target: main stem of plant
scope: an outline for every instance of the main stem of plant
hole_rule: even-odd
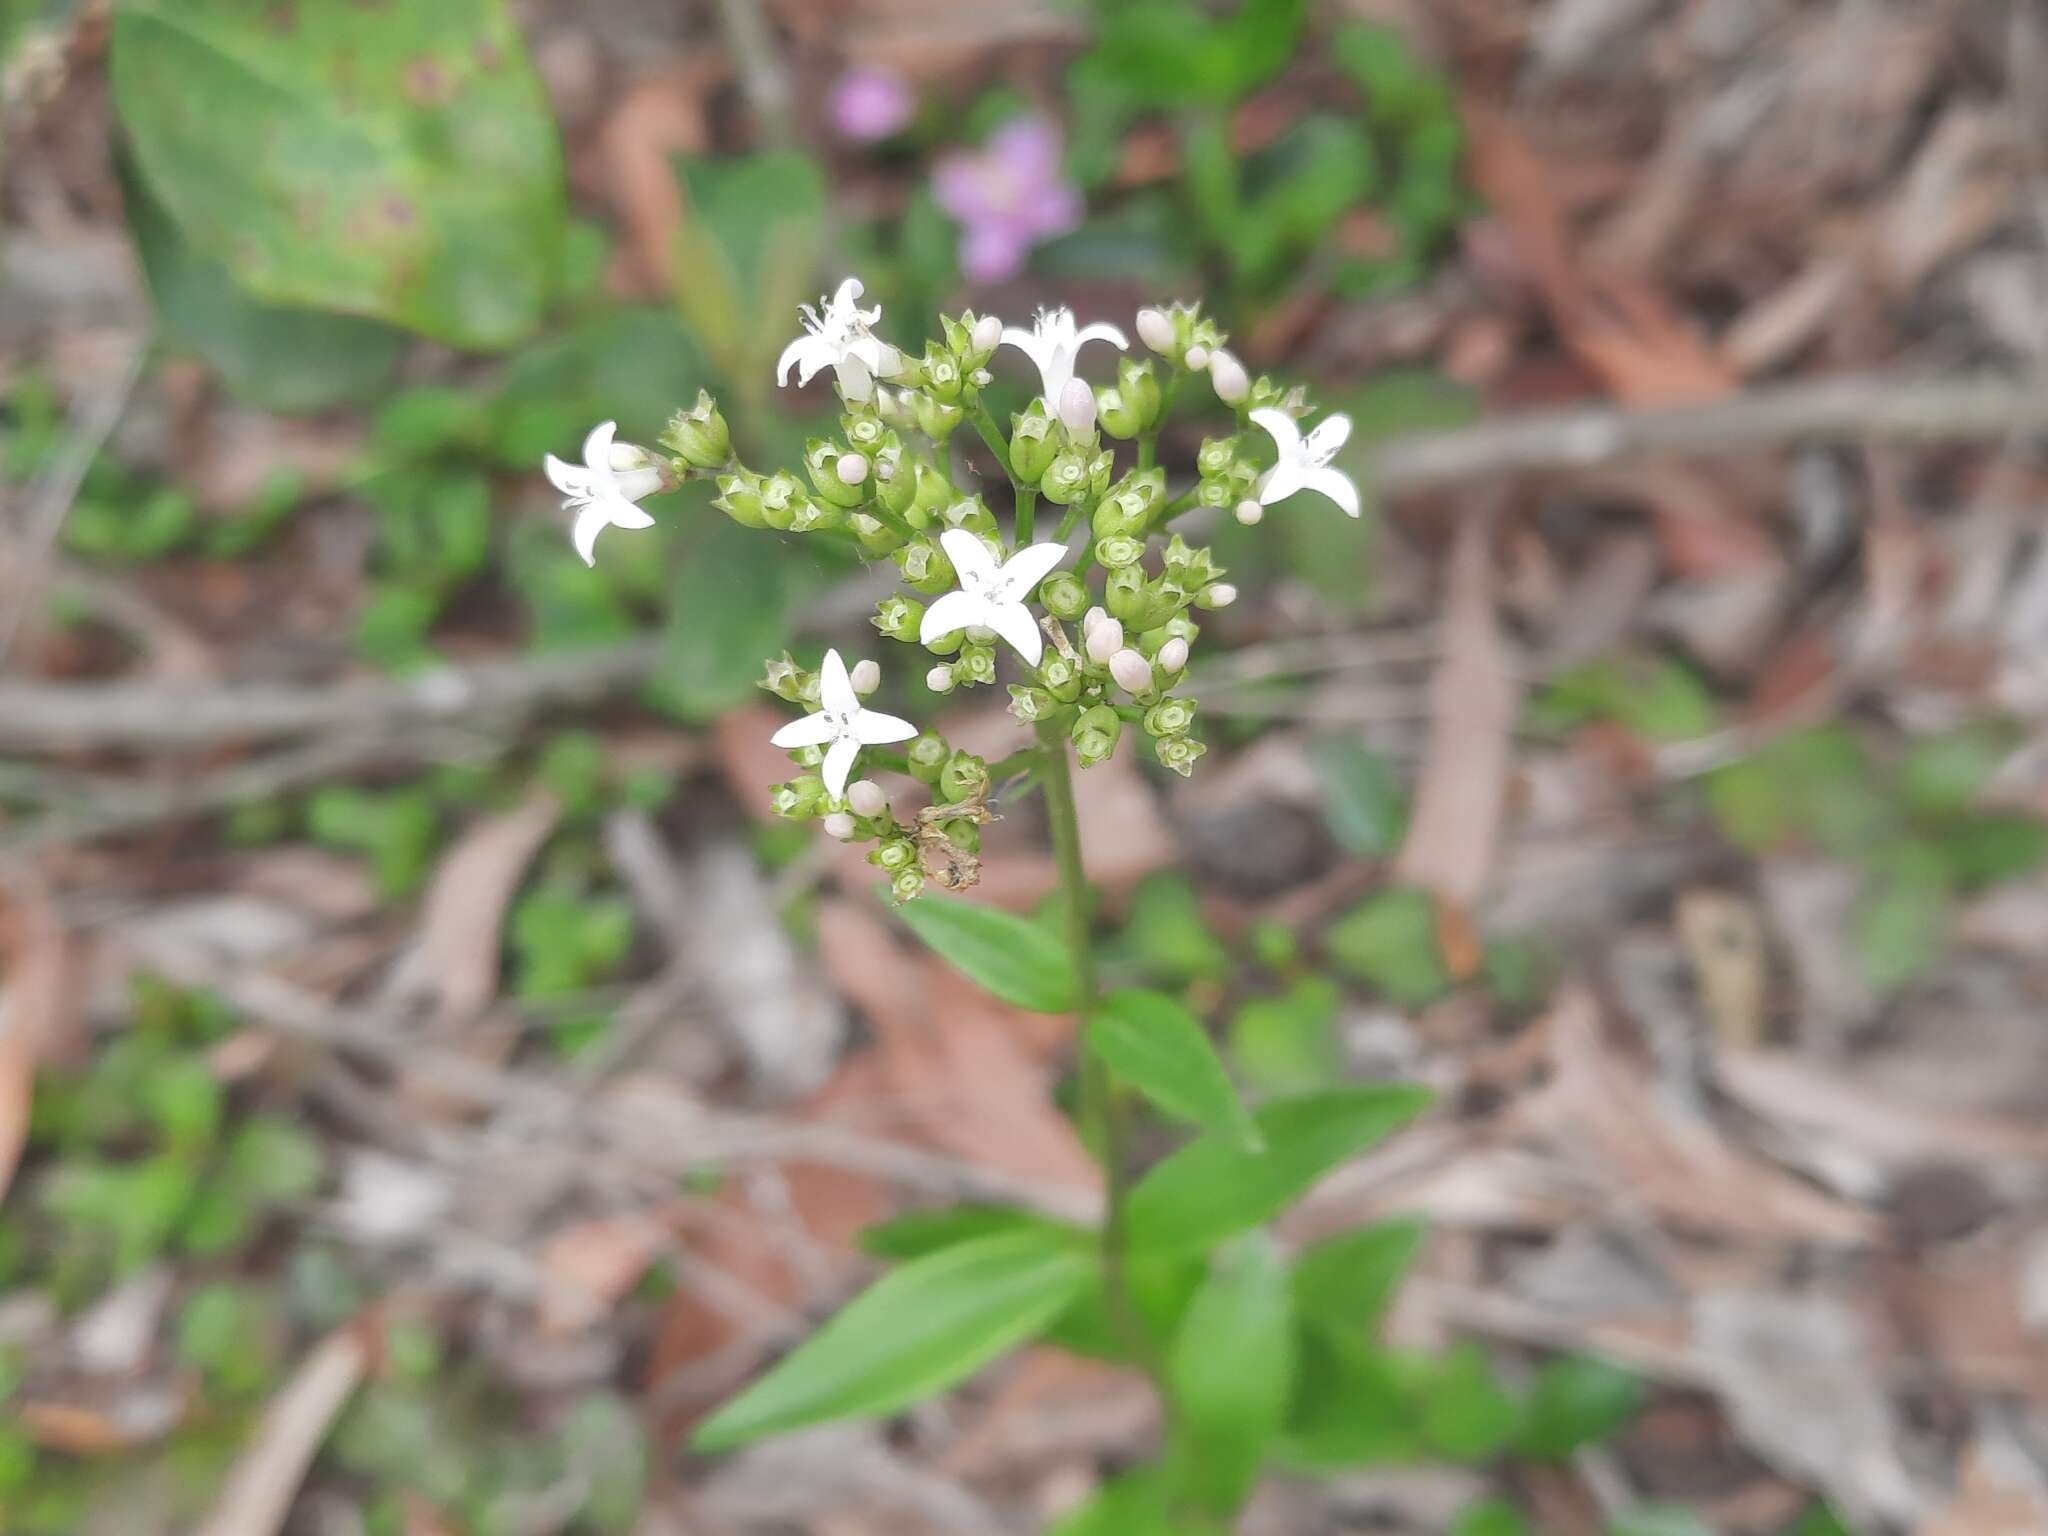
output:
[[[1088,898],[1068,741],[1058,728],[1040,726],[1040,778],[1053,847],[1064,936],[1075,981],[1075,1012],[1082,1045],[1079,1051],[1079,1117],[1097,1149],[1105,1174],[1105,1203],[1101,1230],[1104,1282],[1112,1320],[1133,1358],[1157,1377],[1155,1353],[1150,1333],[1130,1299],[1125,1271],[1126,1206],[1129,1187],[1128,1106],[1104,1063],[1086,1046],[1085,1035],[1098,995],[1089,928]]]

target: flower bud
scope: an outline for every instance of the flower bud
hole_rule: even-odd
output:
[[[929,594],[945,591],[954,584],[955,574],[950,560],[936,544],[924,538],[903,545],[893,556],[907,583],[917,590]]]
[[[1210,585],[1197,594],[1195,601],[1197,605],[1205,609],[1220,609],[1228,606],[1236,600],[1238,593],[1235,585],[1225,582],[1218,582]]]
[[[1040,490],[1047,499],[1057,505],[1067,505],[1080,498],[1087,489],[1090,476],[1090,465],[1080,454],[1067,452],[1056,456],[1045,470],[1040,481]]]
[[[1120,390],[1113,386],[1106,386],[1096,391],[1096,402],[1101,430],[1113,438],[1127,442],[1139,435],[1145,425],[1136,411],[1129,406]]]
[[[1097,409],[1094,390],[1084,379],[1070,378],[1062,388],[1057,405],[1060,421],[1074,438],[1084,438],[1095,432]]]
[[[880,816],[888,809],[888,798],[873,780],[861,779],[848,786],[847,797],[848,806],[854,815],[868,819]]]
[[[1080,695],[1082,680],[1078,667],[1065,656],[1056,651],[1044,657],[1038,670],[1038,678],[1055,700],[1061,703],[1073,703]]]
[[[911,504],[904,512],[905,517],[914,526],[922,528],[929,523],[931,513],[957,499],[957,493],[951,481],[933,465],[919,461],[914,470],[915,488]]]
[[[1099,665],[1106,665],[1112,656],[1124,647],[1124,631],[1121,623],[1098,608],[1091,610],[1091,616],[1101,615],[1094,623],[1084,626],[1084,648],[1090,660]]]
[[[1143,534],[1149,519],[1148,499],[1138,490],[1126,489],[1106,497],[1096,508],[1091,517],[1091,529],[1098,539],[1116,536],[1135,536]]]
[[[870,862],[891,873],[908,868],[915,868],[917,863],[916,844],[907,837],[893,837],[882,842],[869,856]]]
[[[1144,573],[1140,567],[1134,565],[1115,569],[1110,572],[1104,588],[1104,600],[1110,614],[1120,620],[1134,622],[1143,614],[1148,602]]]
[[[841,527],[846,519],[846,509],[806,496],[800,496],[791,511],[790,532],[805,533]]]
[[[1151,430],[1159,424],[1164,410],[1164,397],[1153,362],[1124,356],[1119,363],[1117,387],[1140,432]]]
[[[941,800],[955,803],[972,798],[985,792],[989,782],[987,764],[981,757],[962,751],[955,751],[941,773],[936,789]]]
[[[1104,450],[1097,453],[1087,466],[1087,490],[1092,496],[1100,497],[1107,491],[1115,462],[1113,451]]]
[[[764,665],[764,676],[756,685],[791,703],[802,702],[806,680],[809,676],[794,661],[786,650],[781,656],[768,659]]]
[[[1145,731],[1151,736],[1162,737],[1185,734],[1195,721],[1196,707],[1193,701],[1180,698],[1166,698],[1147,712],[1143,722]]]
[[[1185,366],[1192,371],[1201,371],[1207,367],[1211,354],[1208,348],[1199,344],[1188,347],[1183,358]]]
[[[880,448],[890,439],[889,430],[878,415],[859,415],[848,413],[841,417],[841,425],[848,442],[857,450],[868,451]]]
[[[1056,445],[1050,435],[1051,421],[1034,411],[1013,416],[1010,446],[1011,470],[1022,484],[1037,485],[1055,459]]]
[[[930,691],[940,694],[950,693],[955,685],[954,673],[951,665],[937,665],[928,670],[925,679],[926,686]]]
[[[935,399],[947,403],[958,400],[964,383],[963,374],[959,364],[936,340],[927,344],[926,352],[918,371],[923,392]]]
[[[1250,391],[1251,381],[1243,365],[1228,351],[1219,349],[1209,354],[1208,365],[1211,381],[1217,397],[1226,404],[1235,405],[1245,400]]]
[[[898,595],[892,595],[879,602],[872,623],[884,635],[900,641],[913,642],[917,639],[925,605],[919,601]]]
[[[1160,670],[1168,674],[1178,673],[1185,668],[1189,655],[1189,647],[1187,641],[1178,637],[1172,637],[1159,647],[1155,659]]]
[[[1254,526],[1262,521],[1265,510],[1263,505],[1255,498],[1246,498],[1238,503],[1234,510],[1235,521],[1244,526]]]
[[[1165,354],[1174,348],[1177,338],[1176,327],[1165,310],[1154,305],[1139,309],[1136,316],[1136,328],[1141,339],[1153,351]]]
[[[672,416],[660,440],[690,467],[701,469],[715,469],[727,463],[730,457],[730,434],[728,426],[712,396],[701,388],[695,406]]]
[[[880,671],[878,663],[871,659],[864,659],[857,662],[850,670],[849,677],[851,685],[857,695],[865,695],[873,693],[880,683]]]
[[[975,821],[969,818],[956,818],[945,823],[942,829],[948,841],[963,852],[978,853],[981,847],[981,836],[979,827]]]
[[[785,532],[791,527],[797,508],[805,498],[802,486],[789,473],[778,471],[761,482],[759,497],[764,526]]]
[[[826,834],[843,842],[853,840],[858,834],[858,826],[853,816],[843,811],[831,813],[824,817],[821,825]]]
[[[913,739],[906,751],[906,758],[911,775],[920,782],[928,785],[935,784],[952,752],[942,737],[929,731]]]
[[[720,493],[711,504],[744,527],[763,528],[767,526],[760,493],[761,477],[750,471],[740,470],[719,476],[717,482]]]
[[[955,664],[955,673],[960,680],[972,685],[987,685],[994,682],[996,673],[996,660],[992,647],[985,642],[974,642],[965,647]]]
[[[1058,618],[1070,621],[1078,617],[1089,602],[1089,593],[1085,582],[1077,574],[1067,571],[1058,571],[1047,577],[1038,588],[1038,599],[1048,611]]]
[[[1000,344],[1004,327],[1000,317],[985,314],[977,319],[970,334],[972,348],[977,355],[984,357],[993,352]]]
[[[1008,687],[1011,696],[1010,713],[1021,722],[1029,724],[1045,719],[1058,708],[1058,702],[1049,691],[1043,688],[1026,685],[1013,684]]]
[[[914,867],[898,871],[891,883],[891,896],[899,904],[913,900],[920,896],[925,888],[926,880],[921,870]]]
[[[962,528],[981,536],[986,540],[999,540],[1000,528],[995,516],[979,496],[960,499],[941,510],[940,519],[945,526]],[[999,565],[1003,559],[1002,551],[998,542],[990,551]]]
[[[913,501],[916,490],[916,477],[904,460],[901,446],[891,445],[878,450],[874,457],[875,497],[888,511],[901,515],[906,513]]]
[[[915,424],[907,391],[884,388],[877,388],[874,408],[880,419],[892,427],[901,428]]]
[[[1195,462],[1198,474],[1204,479],[1225,476],[1236,463],[1239,447],[1239,438],[1233,436],[1222,438],[1205,438],[1198,449]]]
[[[859,487],[869,478],[871,463],[865,455],[856,452],[841,455],[834,466],[836,477],[847,487]]]
[[[1142,540],[1124,535],[1119,535],[1098,540],[1094,547],[1094,557],[1097,563],[1108,569],[1132,566],[1142,558],[1145,546]]]
[[[1196,497],[1198,505],[1217,511],[1233,507],[1240,498],[1240,491],[1233,477],[1204,478],[1198,483]]]
[[[1123,726],[1120,718],[1114,709],[1105,705],[1097,705],[1081,713],[1072,729],[1071,736],[1079,763],[1083,768],[1097,765],[1112,756],[1120,738]]]
[[[1152,666],[1138,650],[1126,648],[1115,652],[1108,661],[1110,674],[1117,684],[1133,695],[1141,695],[1151,691],[1154,685]]]
[[[807,819],[816,813],[825,800],[825,791],[822,779],[816,774],[804,774],[771,788],[771,807],[776,815],[793,820]]]
[[[1154,742],[1155,754],[1161,765],[1185,777],[1190,776],[1196,762],[1207,750],[1204,744],[1185,735],[1161,737]]]
[[[919,391],[910,397],[912,416],[919,430],[936,441],[945,442],[964,420],[964,410],[959,404],[940,400]]]

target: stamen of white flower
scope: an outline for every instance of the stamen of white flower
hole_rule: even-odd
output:
[[[982,627],[1004,638],[1027,664],[1036,666],[1042,656],[1043,637],[1026,604],[1040,583],[1068,556],[1067,547],[1056,542],[1041,542],[1013,554],[1000,566],[981,537],[961,528],[948,528],[938,537],[959,578],[959,590],[941,596],[926,610],[920,623],[919,641],[927,646],[965,628]]]
[[[867,710],[861,704],[845,664],[836,649],[827,651],[819,674],[820,709],[779,729],[772,738],[773,745],[789,750],[812,746],[827,747],[821,774],[826,788],[835,798],[843,795],[853,765],[863,747],[907,740],[919,734],[915,726],[899,718]]]
[[[1040,310],[1030,331],[1008,326],[1001,333],[1002,342],[1025,352],[1041,373],[1042,399],[1048,412],[1057,410],[1068,382],[1074,378],[1078,354],[1086,343],[1096,340],[1111,341],[1120,351],[1129,348],[1125,334],[1117,327],[1100,321],[1078,329],[1071,309]]]
[[[587,435],[583,448],[584,464],[572,465],[551,454],[544,456],[544,469],[553,486],[565,497],[565,507],[576,511],[572,532],[573,545],[586,564],[594,566],[594,544],[599,534],[609,526],[639,529],[653,526],[654,518],[634,503],[661,488],[664,479],[652,453],[642,447],[615,442],[616,422],[602,422]]]
[[[786,386],[791,369],[796,368],[799,384],[807,384],[824,367],[836,368],[850,361],[857,367],[840,372],[840,382],[851,400],[871,398],[875,377],[891,377],[901,366],[901,355],[896,348],[874,336],[871,328],[881,317],[881,306],[863,309],[858,302],[864,290],[861,280],[848,276],[830,298],[821,298],[817,310],[806,304],[799,309],[804,331],[783,350],[777,365],[777,384]],[[868,378],[864,387],[860,382],[862,369]]]
[[[1343,413],[1329,416],[1304,438],[1294,418],[1279,409],[1268,407],[1251,412],[1251,420],[1269,434],[1278,449],[1278,462],[1261,477],[1256,486],[1257,501],[1264,506],[1273,505],[1304,489],[1316,490],[1338,504],[1350,517],[1359,518],[1361,510],[1357,487],[1347,475],[1329,466],[1350,436],[1351,422]]]

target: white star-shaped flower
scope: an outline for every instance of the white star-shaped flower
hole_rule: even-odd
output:
[[[1029,665],[1037,665],[1042,656],[1043,638],[1024,601],[1070,552],[1062,543],[1037,543],[1014,554],[999,567],[980,536],[956,527],[940,534],[940,543],[955,568],[961,588],[940,597],[924,612],[918,638],[927,645],[966,627],[988,628],[1006,640]]]
[[[1128,340],[1118,327],[1100,321],[1078,329],[1072,309],[1062,308],[1038,311],[1033,328],[1027,331],[1017,327],[1006,327],[1001,334],[1002,343],[1023,350],[1038,367],[1043,385],[1042,395],[1047,411],[1057,413],[1066,384],[1073,379],[1080,350],[1087,342],[1099,340],[1112,342],[1119,350],[1128,349]]]
[[[1251,420],[1268,432],[1279,452],[1278,462],[1260,478],[1256,488],[1258,502],[1263,506],[1273,505],[1304,489],[1316,490],[1337,504],[1352,518],[1360,517],[1360,500],[1355,484],[1347,475],[1329,466],[1350,435],[1352,423],[1345,414],[1330,415],[1304,438],[1295,420],[1283,411],[1268,407],[1251,412]]]
[[[871,327],[881,318],[881,306],[863,309],[857,303],[865,289],[859,278],[847,277],[830,299],[821,297],[818,308],[799,306],[804,331],[783,350],[777,365],[777,384],[786,387],[792,367],[796,368],[799,385],[806,384],[824,367],[839,369],[855,395],[871,396],[874,378],[893,375],[900,360],[895,348],[872,334]]]
[[[546,475],[577,515],[571,532],[574,546],[587,565],[593,565],[595,540],[606,527],[645,528],[654,525],[654,518],[634,503],[662,487],[662,473],[650,452],[634,445],[615,443],[616,422],[605,421],[590,431],[583,446],[584,465],[572,465],[549,453],[544,459]]]
[[[821,709],[784,726],[771,737],[774,746],[791,750],[819,745],[827,748],[821,772],[825,787],[836,798],[843,796],[853,765],[863,747],[905,741],[919,734],[916,726],[899,718],[867,710],[861,704],[845,665],[836,649],[826,652],[820,674]]]

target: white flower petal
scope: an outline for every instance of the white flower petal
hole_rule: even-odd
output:
[[[1004,587],[1013,598],[1021,599],[1029,593],[1066,559],[1069,551],[1065,545],[1055,542],[1041,542],[1019,551],[1010,557],[1001,568],[1000,579]]]
[[[864,293],[864,285],[857,277],[847,276],[838,287],[830,303],[830,309],[836,313],[854,309]]]
[[[1340,413],[1329,416],[1308,435],[1303,447],[1308,456],[1318,464],[1327,464],[1348,440],[1352,427],[1349,417]]]
[[[1303,468],[1297,458],[1283,458],[1279,463],[1262,475],[1256,486],[1257,499],[1263,505],[1270,506],[1286,499],[1304,487],[1306,483]]]
[[[584,505],[572,525],[572,544],[587,566],[594,566],[594,545],[599,535],[612,524],[615,507],[607,501],[592,501]]]
[[[842,718],[849,717],[860,708],[857,694],[853,688],[848,671],[837,649],[829,649],[825,655],[819,676],[821,704],[824,710]]]
[[[862,744],[851,735],[837,738],[828,749],[821,770],[822,779],[829,793],[836,798],[842,796]]]
[[[1295,420],[1280,409],[1264,407],[1250,413],[1251,421],[1265,430],[1275,443],[1283,462],[1298,456],[1302,447],[1302,436]]]
[[[967,627],[985,623],[987,603],[978,593],[956,590],[940,597],[926,609],[920,622],[919,639],[922,644],[929,645]]]
[[[1094,322],[1082,328],[1075,334],[1072,345],[1073,349],[1077,354],[1082,345],[1090,341],[1103,340],[1112,342],[1119,350],[1128,350],[1128,339],[1118,326],[1105,322]]]
[[[585,464],[591,471],[609,476],[611,469],[611,450],[616,431],[616,421],[605,421],[594,427],[587,436],[583,448]]]
[[[544,470],[552,485],[564,496],[573,499],[586,499],[590,493],[590,474],[586,469],[570,464],[550,453],[544,456]]]
[[[1043,637],[1027,608],[1019,601],[991,605],[984,622],[1007,642],[1028,665],[1036,666],[1042,657]]]
[[[787,387],[789,374],[792,367],[798,365],[814,347],[816,338],[808,334],[798,337],[787,345],[779,357],[777,365],[777,382],[779,387]]]
[[[961,589],[970,592],[985,592],[997,577],[998,569],[994,557],[980,536],[961,528],[949,528],[939,535],[940,544],[959,575]]]
[[[1305,488],[1318,491],[1340,506],[1354,520],[1361,515],[1360,499],[1355,485],[1347,475],[1331,467],[1319,467],[1309,470],[1304,477]]]
[[[898,717],[863,709],[856,714],[852,721],[852,738],[864,745],[883,745],[911,739],[919,734],[917,726]]]
[[[788,750],[823,745],[834,738],[835,727],[831,719],[823,712],[817,712],[786,724],[771,737],[771,745]]]

